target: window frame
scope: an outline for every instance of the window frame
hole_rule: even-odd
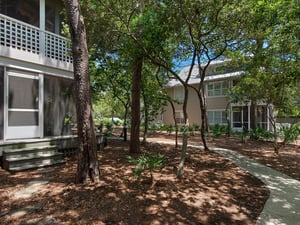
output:
[[[217,124],[222,126],[227,125],[227,118],[226,111],[223,109],[218,109],[214,110],[207,110],[207,115],[208,125],[211,126],[217,125]],[[213,123],[210,123],[210,118],[209,114],[212,113],[213,113]],[[217,113],[221,113],[221,115],[220,116],[216,116]],[[217,122],[215,121],[221,121],[221,123]]]
[[[219,81],[209,82],[206,86],[207,92],[207,96],[208,98],[215,97],[222,97],[226,96],[226,93],[227,91],[230,87],[230,81],[228,80],[221,80],[223,81]],[[217,87],[219,88],[216,88]]]
[[[180,87],[174,87],[173,96],[173,97],[176,101],[180,101],[180,102],[184,100],[184,88],[179,86]]]

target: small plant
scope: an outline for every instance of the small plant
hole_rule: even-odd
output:
[[[200,126],[197,124],[193,124],[194,131],[199,131],[200,130]]]
[[[179,132],[182,133],[185,131],[185,127],[184,126],[180,126],[179,128]]]
[[[64,118],[64,125],[71,125],[72,123],[72,116],[68,113],[67,113]]]
[[[241,132],[239,132],[239,135],[242,141],[242,143],[246,143],[246,139],[249,135],[249,131],[248,130],[244,130]]]
[[[222,134],[226,134],[227,130],[227,127],[226,126],[222,126],[218,124],[217,124],[213,126],[212,129],[212,136],[213,138],[217,138],[221,136]]]
[[[290,126],[284,126],[280,128],[280,131],[283,133],[284,139],[283,143],[286,144],[286,143],[290,143],[296,140],[297,140],[297,139],[300,135],[300,123],[295,123],[297,124],[293,124]]]
[[[252,129],[250,130],[250,134],[251,138],[252,138],[256,140],[258,140],[260,138],[267,139],[271,139],[273,136],[274,135],[270,132],[262,128],[258,127],[254,129]]]
[[[195,131],[193,126],[189,126],[188,128],[188,132],[189,131],[191,136],[194,136],[194,131]]]
[[[166,132],[167,130],[168,135],[172,135],[170,134],[175,131],[175,127],[171,125],[170,125],[166,127]]]
[[[155,156],[148,154],[144,153],[141,155],[136,159],[135,159],[130,156],[127,157],[128,162],[136,166],[134,170],[134,175],[139,178],[140,178],[141,174],[145,171],[150,173],[151,182],[153,182],[153,171],[157,168],[162,167],[164,163],[164,156],[158,153],[157,155],[153,155]]]

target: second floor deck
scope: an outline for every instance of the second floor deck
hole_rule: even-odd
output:
[[[71,51],[71,43],[69,39],[61,36],[41,29],[10,17],[0,14],[0,56],[16,60],[37,64],[43,66],[52,67],[63,70],[69,71],[73,71],[73,61]]]

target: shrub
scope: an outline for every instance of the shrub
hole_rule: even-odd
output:
[[[255,129],[251,129],[249,135],[250,133],[250,135],[253,139],[258,140],[260,138],[267,139],[271,139],[274,135],[270,132],[262,128],[258,127]]]
[[[164,156],[160,154],[154,155],[155,156],[148,154],[144,153],[141,155],[136,159],[135,159],[130,156],[127,157],[128,162],[136,166],[134,170],[134,175],[139,178],[144,171],[146,171],[150,173],[151,181],[153,181],[153,172],[155,168],[162,167],[164,163]]]
[[[200,126],[197,124],[193,124],[194,131],[199,131],[200,130]]]
[[[241,138],[242,143],[246,143],[246,139],[250,134],[248,130],[244,130],[240,132],[236,132],[235,135],[239,137],[240,138]]]
[[[211,130],[211,134],[213,138],[216,138],[221,136],[222,135],[227,133],[227,126],[222,126],[218,124],[217,124],[213,126],[212,126]]]
[[[166,131],[167,131],[170,136],[171,134],[171,133],[175,131],[175,127],[171,125],[170,125],[166,127]]]
[[[293,124],[290,126],[282,126],[280,129],[281,132],[283,133],[284,139],[283,143],[285,144],[286,143],[290,143],[296,140],[297,140],[297,139],[300,135],[300,123],[295,123],[297,124]]]
[[[195,131],[193,126],[189,126],[188,129],[188,130],[190,133],[190,135],[194,136],[194,131]]]
[[[150,123],[148,129],[151,131],[157,131],[161,129],[161,128],[160,124],[154,123]]]

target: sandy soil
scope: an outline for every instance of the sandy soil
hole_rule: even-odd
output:
[[[269,192],[263,183],[215,153],[189,147],[183,179],[176,179],[176,170],[180,157],[180,149],[175,149],[173,145],[154,144],[149,143],[142,146],[142,151],[151,154],[160,153],[165,156],[165,162],[162,168],[155,170],[153,184],[149,178],[149,174],[143,174],[139,180],[133,174],[134,166],[127,161],[128,151],[128,142],[117,140],[109,140],[103,152],[97,153],[100,161],[101,177],[100,184],[75,185],[73,182],[76,171],[76,157],[67,158],[64,165],[48,168],[12,173],[0,169],[0,224],[126,224],[130,225],[141,224],[245,224],[254,224],[268,197]],[[280,155],[273,155],[272,143],[259,141],[249,141],[244,145],[238,139],[221,137],[217,139],[209,139],[209,146],[227,147],[249,156],[264,164],[279,170],[299,180],[299,173],[300,151],[299,146],[289,145],[282,148]],[[40,190],[35,192],[30,198],[15,198],[16,192],[28,187],[28,182],[41,179],[50,179]],[[151,134],[148,139],[165,140],[174,140],[174,137],[163,134]],[[200,137],[194,136],[190,138],[190,143],[200,143]],[[26,210],[24,215],[19,211]]]

